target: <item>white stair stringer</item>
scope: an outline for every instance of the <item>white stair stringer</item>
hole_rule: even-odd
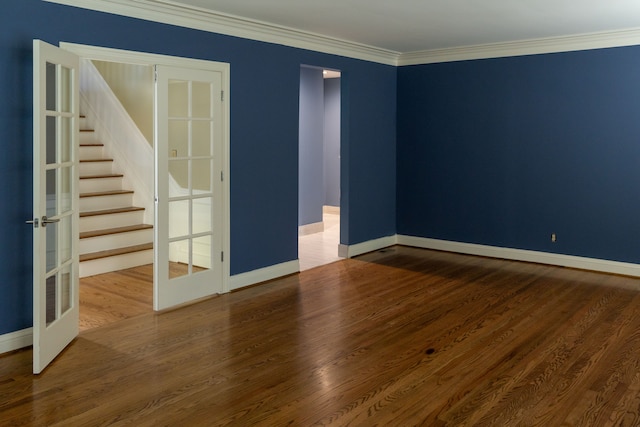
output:
[[[98,141],[90,123],[91,119],[83,116],[80,125],[80,174],[79,191],[80,195],[79,244],[79,276],[85,277],[153,263],[153,226],[145,223],[145,208],[134,206],[134,191],[123,188],[124,174],[114,172],[114,160],[107,157],[103,142]]]

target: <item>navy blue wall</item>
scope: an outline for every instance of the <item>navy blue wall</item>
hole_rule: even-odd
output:
[[[400,234],[637,263],[640,259],[640,46],[612,49],[403,67],[398,70],[398,161],[397,227]],[[558,243],[551,243],[550,233],[557,233]]]
[[[324,80],[324,189],[324,205],[333,206],[340,206],[340,103],[341,99],[340,94],[340,87],[341,83],[340,78],[329,78]]]
[[[32,39],[38,38],[53,44],[62,41],[225,62],[231,63],[231,273],[236,274],[297,259],[298,173],[298,100],[300,64],[308,64],[344,70],[348,95],[343,101],[342,120],[349,123],[342,128],[343,186],[343,243],[353,244],[395,233],[395,166],[396,68],[337,56],[253,41],[31,0],[4,2],[0,19],[0,111],[0,143],[3,147],[0,163],[0,222],[4,224],[0,249],[0,276],[4,278],[0,291],[0,334],[31,327],[31,269],[32,231],[23,222],[32,216],[32,147],[32,73],[31,69]],[[381,200],[386,207],[380,210]]]
[[[301,67],[300,74],[299,136],[299,225],[306,225],[323,221],[324,183],[323,178],[323,165],[324,115],[324,93],[323,70],[318,68]]]

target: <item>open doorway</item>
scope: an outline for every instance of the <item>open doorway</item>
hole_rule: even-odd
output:
[[[299,228],[298,251],[301,271],[339,260],[338,251],[340,240],[340,179],[341,79],[340,71],[302,65],[300,75],[299,150]]]
[[[153,228],[154,208],[153,204],[154,78],[153,67],[149,65],[84,59],[81,63],[80,106],[80,213],[79,232],[80,284],[79,330],[84,331],[153,311]],[[130,162],[129,158],[137,158],[137,163]]]

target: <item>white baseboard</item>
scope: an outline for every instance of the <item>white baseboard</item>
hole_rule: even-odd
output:
[[[397,244],[416,247],[497,258],[537,263],[617,274],[640,277],[640,265],[636,264],[605,260],[535,251],[490,246],[456,242],[410,236],[397,235]]]
[[[231,276],[230,281],[230,290],[234,290],[280,277],[300,272],[299,261],[297,260],[287,262],[235,275]]]
[[[353,245],[346,245],[340,244],[338,254],[340,257],[347,258],[351,258],[365,253],[374,251],[397,244],[397,235],[392,235],[368,241]]]
[[[324,222],[322,221],[320,222],[312,223],[304,225],[298,227],[299,229],[299,236],[301,236],[313,234],[321,232],[325,231],[324,230]]]
[[[0,354],[20,349],[26,347],[31,346],[33,342],[33,335],[32,328],[29,328],[6,334],[0,335]]]

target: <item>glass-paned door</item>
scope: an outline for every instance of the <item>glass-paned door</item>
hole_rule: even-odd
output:
[[[33,219],[27,222],[33,224],[34,241],[33,248],[33,373],[40,373],[78,334],[79,299],[78,290],[78,257],[76,242],[78,218],[77,169],[77,143],[79,111],[78,84],[78,56],[38,40],[34,40],[34,115],[33,183],[34,187]]]
[[[222,177],[221,72],[197,70],[163,66],[157,66],[156,99],[156,218],[155,276],[156,283],[154,303],[157,310],[162,309],[217,293],[222,291]]]

